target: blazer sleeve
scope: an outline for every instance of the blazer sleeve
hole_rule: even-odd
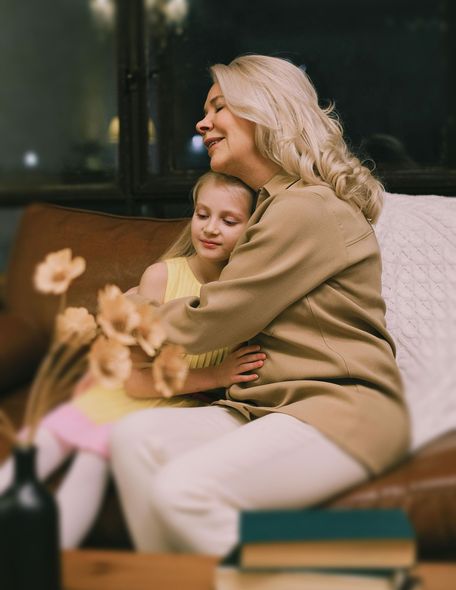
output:
[[[345,267],[347,257],[344,241],[335,215],[327,208],[318,194],[300,191],[293,194],[277,195],[259,220],[247,228],[244,239],[234,250],[218,281],[203,285],[199,298],[187,297],[171,301],[161,307],[163,321],[170,341],[181,344],[191,353],[200,353],[245,342],[260,332],[288,307]]]

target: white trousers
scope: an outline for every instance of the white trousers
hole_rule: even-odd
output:
[[[97,516],[103,500],[109,479],[108,462],[102,457],[90,452],[80,451],[62,443],[53,433],[40,426],[36,434],[34,443],[37,448],[37,475],[40,480],[44,480],[66,461],[71,454],[75,455],[72,463],[65,476],[56,494],[56,499],[59,511],[60,543],[62,549],[71,549],[79,546],[91,528]],[[0,495],[11,483],[13,479],[14,465],[13,458],[8,458],[0,468]]]
[[[116,425],[112,433],[111,448],[113,469],[129,529],[135,546],[139,551],[162,552],[190,552],[221,556],[226,554],[238,541],[238,514],[240,510],[295,508],[313,505],[366,480],[368,475],[365,468],[311,426],[285,414],[271,414],[250,422],[234,410],[217,406],[190,408],[156,408],[131,414]]]

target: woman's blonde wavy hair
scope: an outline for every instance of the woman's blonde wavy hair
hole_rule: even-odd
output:
[[[210,69],[213,81],[220,85],[226,103],[233,114],[256,123],[256,144],[262,155],[276,163],[288,173],[300,177],[305,183],[326,185],[331,187],[339,198],[354,203],[372,223],[379,218],[383,201],[383,187],[366,166],[350,152],[343,138],[343,129],[334,111],[334,104],[324,109],[319,106],[317,93],[305,72],[285,59],[259,55],[245,55],[234,59],[229,65],[215,64]]]
[[[250,211],[253,211],[255,192],[238,178],[213,171],[208,171],[199,177],[192,190],[192,195],[193,205],[195,208],[198,198],[199,191],[202,187],[210,182],[217,184],[222,184],[232,188],[239,193],[249,197],[250,199]],[[189,257],[195,254],[195,249],[192,242],[191,233],[191,222],[189,222],[173,244],[164,252],[160,258],[161,261],[177,257]]]

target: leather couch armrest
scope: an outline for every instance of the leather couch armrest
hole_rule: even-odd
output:
[[[0,396],[12,388],[17,387],[27,382],[33,374],[45,351],[46,344],[32,325],[19,316],[4,312],[0,314]]]
[[[331,502],[329,506],[368,508],[402,508],[408,515],[416,531],[419,557],[432,558],[456,557],[456,431],[438,439],[386,474],[356,488]]]

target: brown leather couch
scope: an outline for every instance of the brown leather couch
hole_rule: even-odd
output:
[[[68,305],[84,305],[94,312],[97,290],[108,283],[114,283],[124,290],[136,284],[142,272],[173,240],[185,225],[186,220],[162,220],[119,216],[73,209],[46,204],[34,204],[26,208],[13,245],[5,282],[3,308],[0,312],[0,404],[18,425],[21,420],[29,382],[46,349],[58,300],[34,292],[32,281],[33,268],[47,253],[66,247],[72,248],[73,254],[83,256],[87,262],[87,271],[70,287]],[[442,436],[389,472],[331,501],[329,505],[367,507],[402,507],[409,515],[416,529],[420,556],[427,558],[456,558],[456,432]],[[103,509],[85,544],[89,546],[121,548],[131,546],[112,483],[108,492]],[[0,459],[7,454],[6,444],[0,441]]]

